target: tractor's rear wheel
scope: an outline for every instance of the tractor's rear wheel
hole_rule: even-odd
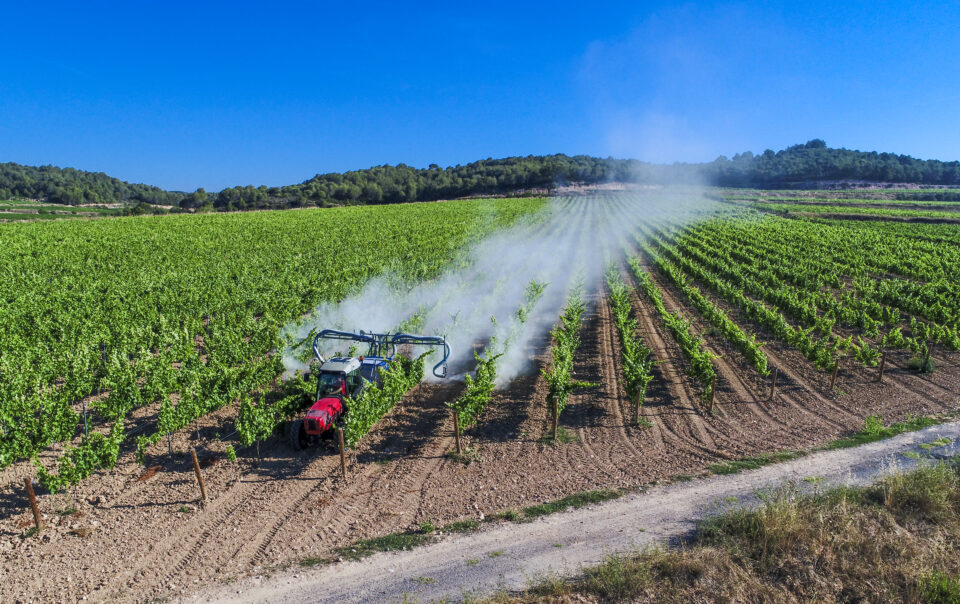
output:
[[[309,440],[306,433],[303,420],[296,420],[287,424],[287,441],[294,450],[304,450],[309,444]]]

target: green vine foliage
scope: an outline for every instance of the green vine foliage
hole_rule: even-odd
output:
[[[476,424],[480,415],[490,401],[492,393],[496,385],[497,363],[503,353],[484,358],[475,352],[474,356],[477,363],[475,376],[465,375],[465,381],[466,385],[464,393],[456,400],[447,405],[457,411],[461,430]]]
[[[56,473],[50,473],[36,457],[33,460],[38,472],[39,483],[51,492],[58,492],[87,478],[96,470],[114,468],[119,455],[119,447],[125,436],[122,418],[115,421],[108,435],[94,433],[80,445],[76,447],[68,447],[59,459]]]
[[[559,415],[565,409],[569,395],[579,388],[598,387],[596,383],[574,380],[572,376],[574,356],[580,344],[580,334],[583,314],[586,308],[583,298],[583,283],[576,283],[568,298],[566,305],[559,319],[559,324],[550,331],[555,343],[552,349],[552,365],[541,372],[548,385],[547,401],[551,409],[556,409]]]
[[[651,356],[652,350],[645,345],[639,334],[639,326],[635,318],[631,316],[632,310],[630,295],[631,290],[623,281],[617,269],[611,265],[606,276],[615,322],[620,338],[623,376],[625,389],[629,397],[639,405],[644,404],[648,387],[653,378],[652,370],[654,361]]]
[[[667,277],[701,313],[704,318],[714,327],[721,332],[725,339],[742,353],[761,376],[769,376],[768,362],[767,358],[756,341],[755,336],[749,336],[720,309],[697,288],[689,283],[686,277],[674,264],[662,257],[648,246],[642,244],[641,248],[663,275]]]
[[[269,396],[261,396],[256,405],[250,396],[242,396],[236,420],[236,428],[240,442],[245,446],[250,446],[263,441],[270,437],[281,423],[294,417],[313,401],[314,387],[308,382],[302,374],[298,373],[283,383],[280,392],[274,394],[275,401],[269,401]]]
[[[68,447],[82,431],[81,401],[92,425],[112,425],[135,409],[148,407],[159,412],[155,423],[139,421],[133,443],[142,455],[144,449],[212,412],[252,397],[246,406],[258,410],[258,420],[247,424],[260,426],[259,415],[283,417],[272,389],[284,371],[282,360],[284,326],[297,321],[321,304],[341,300],[357,291],[372,278],[387,272],[410,284],[434,278],[460,258],[465,245],[542,208],[542,198],[453,202],[439,205],[332,209],[328,212],[176,216],[160,221],[150,217],[50,223],[38,230],[33,224],[5,224],[0,261],[5,277],[5,299],[0,314],[0,468],[35,457],[56,442],[65,444],[64,474],[80,475],[90,455],[109,463],[96,436],[76,449]],[[338,251],[313,245],[318,231],[340,242]],[[414,316],[409,325],[413,330],[422,318]],[[250,430],[251,439],[267,429]],[[267,392],[265,400],[257,403],[259,392]]]
[[[385,368],[380,371],[382,385],[371,385],[362,391],[360,395],[345,402],[347,410],[343,423],[345,441],[348,447],[355,447],[375,424],[402,399],[405,394],[421,382],[424,376],[425,358],[431,353],[427,352],[414,359],[399,355]]]

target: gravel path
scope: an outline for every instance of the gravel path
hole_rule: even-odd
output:
[[[918,462],[902,454],[911,450],[936,459],[960,454],[960,422],[952,422],[854,448],[816,453],[800,459],[734,475],[714,477],[658,487],[589,508],[556,514],[525,524],[502,523],[476,533],[444,538],[441,542],[410,551],[375,555],[362,561],[304,570],[300,569],[264,578],[248,578],[226,586],[220,585],[195,595],[186,601],[265,602],[342,602],[401,601],[405,596],[414,601],[459,600],[467,594],[487,594],[502,588],[510,590],[522,589],[538,577],[550,573],[576,573],[581,566],[599,563],[606,554],[676,540],[691,532],[697,519],[736,500],[739,505],[756,505],[758,492],[792,481],[800,485],[864,485],[889,472],[914,466]],[[945,436],[951,444],[927,449],[919,447]]]

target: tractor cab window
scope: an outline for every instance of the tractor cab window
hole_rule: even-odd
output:
[[[321,372],[319,376],[318,383],[317,398],[342,394],[342,376],[339,374],[325,372]]]
[[[367,381],[373,383],[377,383],[378,375],[378,367],[373,364],[364,364],[360,369],[360,375]]]
[[[362,381],[359,369],[357,369],[346,375],[346,383],[347,391],[351,396],[356,394],[361,390]]]

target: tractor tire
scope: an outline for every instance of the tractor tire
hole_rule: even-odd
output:
[[[303,420],[296,420],[287,424],[287,439],[290,446],[295,450],[299,451],[305,449],[309,444],[309,440],[306,433]]]

